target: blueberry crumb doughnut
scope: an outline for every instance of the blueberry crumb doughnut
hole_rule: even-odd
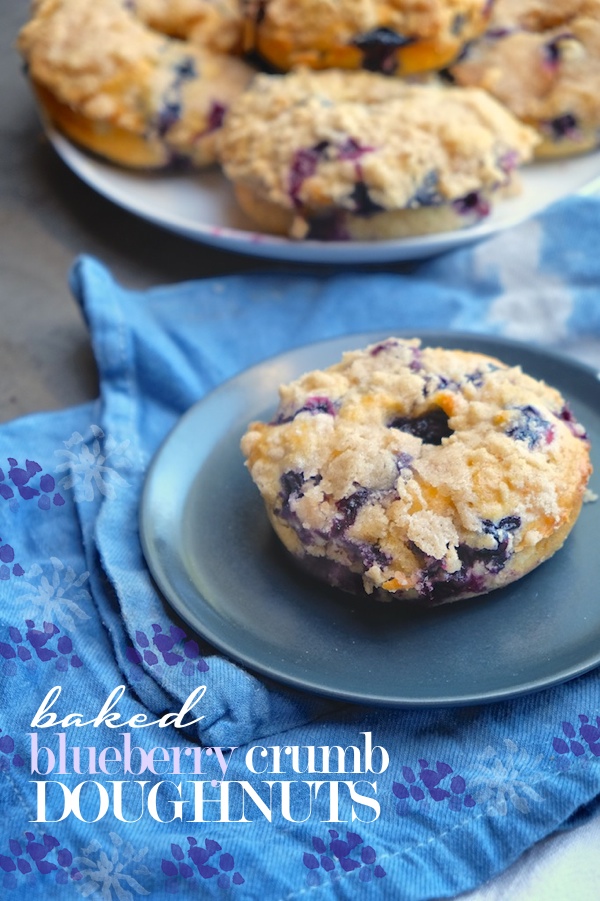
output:
[[[271,524],[288,551],[309,570],[334,586],[388,600],[395,599],[436,604],[479,595],[519,579],[561,548],[580,511],[591,469],[587,436],[558,391],[493,358],[473,352],[421,347],[419,341],[391,338],[360,351],[345,353],[341,362],[321,371],[310,372],[280,388],[280,405],[271,423],[252,422],[241,442],[249,472],[261,492]]]
[[[463,56],[450,70],[458,85],[482,87],[509,108],[519,119],[537,129],[542,139],[536,150],[537,156],[561,156],[589,151],[600,144],[600,0],[497,0],[489,30],[485,36],[468,47]]]
[[[372,0],[246,0],[244,7],[246,49],[254,51],[279,71],[287,71],[300,65],[315,69],[335,68],[364,69],[403,76],[420,72],[440,69],[456,57],[464,44],[484,30],[490,5],[486,0],[388,0],[379,3]]]
[[[198,167],[215,162],[217,134],[230,103],[243,91],[254,72],[238,58],[218,54],[186,41],[172,39],[150,29],[118,0],[38,0],[33,17],[22,29],[18,43],[39,103],[51,122],[71,139],[107,159],[126,166],[156,169],[182,159]]]
[[[459,89],[438,84],[410,84],[374,73],[298,70],[283,76],[259,75],[232,106],[219,139],[219,158],[243,209],[263,230],[295,237],[327,240],[395,238],[461,228],[479,221],[489,213],[493,200],[514,190],[513,169],[530,158],[537,137],[483,91]]]

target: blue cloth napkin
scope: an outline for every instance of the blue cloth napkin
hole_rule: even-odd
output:
[[[222,381],[267,356],[326,337],[367,330],[448,329],[488,332],[575,348],[600,335],[600,207],[597,200],[581,199],[559,204],[542,216],[482,244],[415,266],[411,273],[235,276],[137,292],[124,289],[93,259],[81,258],[72,270],[72,288],[88,324],[100,374],[100,400],[65,412],[30,416],[0,428],[0,666],[3,670],[0,745],[3,824],[0,845],[1,897],[134,899],[139,896],[262,899],[400,898],[406,901],[453,896],[489,880],[545,835],[572,823],[578,811],[591,809],[600,793],[600,674],[597,670],[564,685],[513,701],[462,709],[394,711],[349,705],[284,688],[227,660],[181,623],[161,600],[146,567],[138,539],[137,512],[145,472],[156,449],[186,409]],[[361,772],[324,774],[293,771],[294,747],[358,747]],[[150,722],[177,711],[199,685],[206,689],[180,725],[134,727],[125,721],[145,714]],[[61,722],[69,713],[92,722],[117,686],[126,687],[112,709],[119,723],[79,726]],[[33,716],[54,686],[58,686],[34,726]],[[278,774],[271,749],[279,747],[282,763]]]

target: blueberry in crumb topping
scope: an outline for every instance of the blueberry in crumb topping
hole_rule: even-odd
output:
[[[300,191],[305,180],[315,174],[322,152],[321,145],[317,145],[316,147],[308,149],[302,149],[296,152],[293,159],[289,175],[288,188],[290,196],[296,206],[300,206],[301,202],[299,196]]]
[[[325,158],[356,161],[364,154],[374,151],[374,147],[364,146],[351,136],[338,143],[333,143],[326,140],[319,142],[315,146],[298,150],[295,154],[291,164],[288,182],[288,191],[296,208],[302,205],[299,195],[304,181],[314,175],[317,169],[319,162]]]
[[[459,36],[464,29],[467,22],[467,17],[463,14],[457,13],[454,18],[451,27],[451,33],[456,36]]]
[[[531,450],[536,449],[545,444],[550,444],[554,437],[554,429],[550,422],[542,417],[538,410],[531,405],[518,408],[519,414],[516,420],[506,431],[507,435],[515,440],[525,442]]]
[[[396,55],[397,49],[415,42],[415,38],[408,37],[388,28],[383,27],[375,29],[357,36],[351,43],[360,49],[363,55],[362,66],[365,70],[389,74],[393,74],[397,68],[398,63]]]
[[[544,61],[548,67],[552,70],[556,69],[561,61],[563,54],[564,42],[576,40],[575,36],[571,33],[567,32],[559,35],[544,45],[543,49]]]
[[[210,132],[214,131],[221,127],[223,123],[226,111],[226,106],[217,101],[212,101],[208,117],[208,124],[207,131]]]
[[[443,439],[452,435],[453,431],[448,424],[449,417],[439,406],[418,417],[398,417],[389,424],[389,428],[396,428],[403,432],[411,434],[416,437],[421,439],[423,443],[434,445],[441,445]]]
[[[366,542],[353,542],[349,540],[345,542],[345,547],[351,560],[360,564],[366,571],[377,565],[382,569],[391,564],[392,560],[391,556],[382,550],[378,545],[370,544]]]
[[[363,154],[374,151],[373,147],[361,145],[358,141],[350,137],[338,145],[336,144],[338,159],[343,160],[354,160],[359,159]]]
[[[163,95],[161,108],[155,120],[155,127],[159,137],[164,137],[166,134],[181,117],[182,105],[181,90],[185,81],[196,77],[197,74],[193,58],[185,57],[174,66],[174,79]]]
[[[300,413],[307,412],[313,415],[320,413],[324,413],[334,417],[337,411],[333,403],[328,397],[322,396],[314,396],[306,399],[304,405],[289,416],[285,416],[280,413],[271,424],[278,425],[292,422]]]
[[[491,208],[489,203],[479,192],[475,191],[468,194],[464,197],[457,200],[453,201],[452,205],[455,211],[460,215],[471,216],[475,216],[479,219],[485,218],[490,212]]]
[[[411,207],[422,206],[434,206],[442,203],[443,199],[439,191],[439,175],[437,171],[431,170],[425,177],[416,191],[408,205]]]
[[[372,200],[368,189],[363,180],[357,182],[350,196],[353,207],[353,212],[357,215],[367,217],[367,218],[383,210],[383,207]]]
[[[181,117],[181,104],[178,102],[165,102],[160,111],[156,120],[156,131],[162,139],[166,134]]]
[[[550,120],[546,124],[548,129],[553,140],[558,141],[565,138],[575,139],[578,127],[578,119],[571,113],[567,113]]]
[[[370,350],[370,356],[378,356],[382,352],[389,350],[398,346],[398,341],[395,339],[388,339],[383,342],[378,344]]]
[[[457,391],[460,387],[459,383],[454,379],[450,379],[440,374],[434,375],[426,374],[423,389],[423,394],[426,398],[437,391],[446,390]]]
[[[572,411],[567,403],[565,403],[557,415],[557,418],[564,422],[574,436],[583,440],[587,440],[587,434],[584,427],[578,422]]]
[[[457,554],[461,563],[461,569],[448,575],[439,561],[428,559],[428,563],[424,568],[418,588],[420,595],[430,602],[439,603],[461,594],[476,594],[486,590],[486,573],[497,574],[504,568],[511,555],[511,534],[521,527],[521,518],[517,515],[505,517],[497,523],[487,520],[482,521],[482,532],[495,538],[496,548],[475,548],[465,544],[458,545]]]
[[[290,470],[282,474],[280,478],[281,489],[280,494],[284,505],[289,503],[290,498],[295,495],[298,497],[302,496],[302,488],[305,483],[304,473],[299,471]]]
[[[360,507],[364,505],[369,495],[369,488],[361,487],[351,495],[338,501],[336,505],[340,515],[335,517],[331,530],[331,537],[336,537],[346,531],[355,521]]]

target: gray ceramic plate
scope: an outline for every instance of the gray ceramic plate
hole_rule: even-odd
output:
[[[243,464],[239,441],[250,419],[269,419],[276,404],[276,386],[310,369],[336,363],[343,351],[359,347],[388,336],[373,333],[347,336],[301,348],[262,363],[226,383],[193,407],[180,421],[156,455],[148,474],[141,505],[141,538],[148,565],[161,591],[183,619],[217,648],[253,670],[296,687],[355,702],[407,707],[469,704],[514,697],[573,678],[600,664],[600,568],[597,545],[600,528],[600,501],[586,505],[567,543],[552,559],[520,581],[484,597],[415,613],[393,604],[370,604],[302,576],[289,562],[273,536],[258,493]],[[510,341],[466,334],[423,333],[425,344],[464,348],[494,355],[559,388],[589,432],[596,458],[600,452],[600,386],[598,373],[554,354]]]

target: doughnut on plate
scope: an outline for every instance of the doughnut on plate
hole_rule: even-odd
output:
[[[332,242],[298,241],[258,232],[238,207],[231,188],[217,168],[200,172],[142,173],[117,168],[84,152],[47,125],[47,133],[56,151],[67,165],[86,183],[113,202],[146,220],[189,238],[236,252],[289,261],[346,264],[386,262],[425,258],[475,242],[521,222],[553,203],[576,192],[593,193],[600,188],[600,151],[566,159],[537,162],[521,170],[522,194],[501,201],[485,221],[463,230],[396,240],[363,242],[349,241]]]
[[[140,530],[145,557],[159,589],[181,617],[204,638],[229,657],[254,671],[297,688],[358,703],[403,707],[465,705],[516,697],[574,678],[600,665],[600,607],[597,602],[599,567],[596,545],[600,527],[600,501],[586,504],[565,545],[552,558],[520,580],[481,597],[423,610],[351,596],[304,575],[291,563],[273,533],[260,496],[244,466],[239,441],[251,419],[268,420],[275,410],[278,384],[297,378],[301,373],[337,363],[343,351],[361,348],[390,336],[386,332],[346,336],[294,350],[255,366],[216,389],[183,417],[158,452],[148,473],[140,510]],[[588,431],[596,474],[600,472],[600,374],[558,355],[512,341],[469,334],[430,333],[404,335],[421,338],[425,345],[471,350],[499,358],[558,388]],[[590,488],[598,492],[598,475],[592,475]]]

